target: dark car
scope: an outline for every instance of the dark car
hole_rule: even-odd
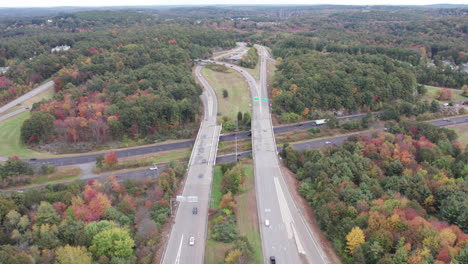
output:
[[[198,209],[199,208],[195,207],[192,209],[192,212],[195,216],[198,212]]]
[[[246,135],[249,137],[253,136],[252,135],[252,133],[250,132]]]
[[[37,158],[32,158],[30,159],[28,160],[30,161],[37,161]]]
[[[276,264],[276,260],[274,256],[270,256],[270,264]]]

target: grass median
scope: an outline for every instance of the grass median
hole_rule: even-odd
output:
[[[252,161],[250,160],[244,160],[243,164],[246,174],[246,178],[242,187],[242,191],[234,197],[237,204],[235,211],[237,230],[239,236],[246,236],[253,249],[253,252],[248,263],[262,263],[263,258],[262,253],[261,242],[258,223],[256,202]],[[205,263],[212,264],[224,263],[226,252],[233,248],[234,243],[225,243],[216,241],[211,238],[211,230],[209,230],[207,240],[205,252]],[[221,167],[217,166],[214,171],[214,175],[212,187],[210,209],[219,209],[219,205],[222,197],[222,177]]]
[[[33,151],[27,148],[27,146],[21,142],[20,138],[21,128],[23,121],[30,116],[30,112],[25,112],[18,115],[8,119],[0,122],[0,156],[11,156],[16,155],[22,158],[39,157],[50,156],[41,153]]]
[[[218,104],[218,111],[221,116],[226,116],[233,120],[237,120],[237,112],[250,112],[250,93],[246,81],[240,74],[230,69],[225,72],[218,72],[204,67],[202,71],[203,76],[206,78],[217,94]],[[223,96],[223,90],[227,91],[228,95],[225,99]]]

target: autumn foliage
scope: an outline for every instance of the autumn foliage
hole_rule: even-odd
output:
[[[111,167],[117,164],[118,162],[118,158],[115,152],[109,152],[104,155],[104,160],[105,166],[110,167]]]
[[[458,260],[459,253],[468,243],[468,207],[466,203],[468,196],[465,186],[468,166],[468,152],[459,148],[452,131],[422,123],[401,122],[390,126],[389,131],[397,131],[401,133],[375,133],[371,136],[352,136],[343,146],[319,150],[295,151],[288,145],[281,153],[289,168],[296,172],[301,184],[299,191],[314,208],[321,227],[326,233],[345,263],[365,263],[360,261],[366,259],[366,263],[395,263],[386,261],[392,259],[398,259],[405,263],[423,263],[432,259],[445,263]]]

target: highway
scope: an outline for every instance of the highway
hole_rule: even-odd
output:
[[[35,88],[29,92],[12,101],[5,105],[1,107],[0,108],[0,115],[19,104],[20,104],[29,99],[35,96],[40,93],[44,92],[48,89],[53,87],[54,83],[53,81],[49,81],[47,82],[42,84]]]
[[[132,156],[141,155],[159,152],[184,148],[189,148],[193,146],[194,140],[183,140],[171,143],[166,143],[150,145],[119,150],[115,150],[116,155],[121,158]],[[97,155],[105,154],[105,152],[100,153],[80,154],[60,157],[48,158],[34,160],[34,162],[50,164],[58,166],[72,165],[86,163],[95,161]],[[309,121],[305,122],[285,125],[274,127],[274,134],[284,133],[296,130],[307,129],[314,127],[314,121]],[[219,141],[221,142],[234,141],[237,135],[237,140],[243,139],[247,139],[251,137],[251,131],[242,131],[240,132],[235,132],[223,135],[221,135]],[[357,115],[339,117],[338,120],[354,120],[359,119],[365,116],[365,114],[359,114]],[[21,108],[19,111],[23,111]]]
[[[261,99],[253,102],[252,135],[252,140],[258,207],[258,212],[261,223],[262,246],[265,263],[274,255],[277,263],[328,263],[327,257],[321,246],[320,240],[318,241],[306,222],[300,211],[295,205],[294,200],[284,179],[279,164],[276,143],[271,118],[267,87],[267,60],[270,56],[263,46],[257,46],[260,57],[260,83],[253,84],[252,95]],[[269,226],[264,223],[268,218]]]
[[[324,139],[314,140],[298,143],[291,143],[294,149],[302,151],[303,150],[321,148],[327,145],[340,145],[349,137],[349,134],[340,136],[326,138]],[[115,175],[119,181],[123,181],[131,179],[136,180],[143,179],[152,176],[156,177],[160,174],[154,175],[154,171],[150,171],[147,167],[143,169],[120,173],[118,171]],[[463,116],[459,116],[446,119],[449,121],[439,120],[428,121],[432,124],[441,127],[464,123],[468,123],[468,115]],[[236,161],[236,155],[233,153],[216,157],[216,164],[232,162]],[[253,152],[249,151],[238,152],[238,158],[247,158]],[[22,188],[18,188],[15,190],[26,190],[34,188],[38,189],[47,186],[39,186]],[[370,135],[370,131],[361,131],[353,134]],[[102,181],[108,177],[99,176],[94,178]],[[277,149],[278,152],[282,150],[282,146],[278,146]],[[163,171],[164,167],[160,167],[159,172]],[[56,184],[64,184],[63,183],[53,183]],[[92,179],[91,177],[86,179]]]
[[[217,113],[218,109],[216,95],[213,89],[204,78],[201,74],[201,66],[197,65],[194,72],[197,78],[204,88],[204,92],[202,98],[205,113],[194,145],[188,166],[187,178],[181,195],[187,201],[180,202],[176,212],[174,222],[168,242],[163,255],[162,262],[167,264],[204,263],[205,244],[207,232],[209,202],[213,172],[213,167],[215,163],[218,143],[221,127],[217,125]],[[189,245],[189,238],[194,237],[194,245]],[[192,211],[195,207],[198,211],[195,215]]]
[[[269,56],[263,47],[258,46],[260,58],[260,79],[258,83],[251,74],[235,65],[219,62],[214,63],[226,65],[242,74],[246,79],[251,90],[253,110],[252,119],[252,140],[256,194],[264,260],[265,264],[269,262],[271,256],[275,257],[277,263],[328,263],[328,259],[322,248],[320,243],[312,232],[300,211],[296,206],[280,169],[275,138],[271,118],[270,107],[267,90],[267,67],[266,62]],[[265,221],[268,220],[268,226]]]

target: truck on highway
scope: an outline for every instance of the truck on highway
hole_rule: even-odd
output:
[[[318,119],[320,120],[316,120],[312,123],[316,126],[318,126],[323,125],[327,123],[327,119]]]

